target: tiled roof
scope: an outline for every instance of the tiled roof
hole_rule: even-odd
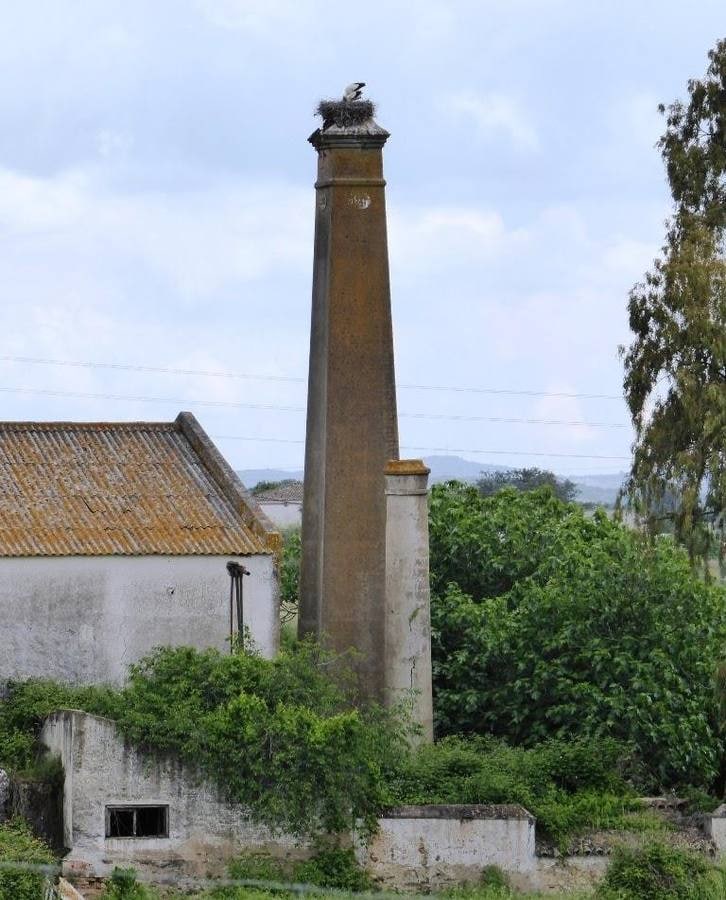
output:
[[[255,497],[258,503],[268,503],[272,502],[291,503],[303,503],[303,482],[299,481],[292,481],[280,485],[269,490],[258,493]]]
[[[88,555],[245,555],[271,552],[279,547],[279,535],[190,413],[181,413],[173,423],[0,423],[0,557]]]

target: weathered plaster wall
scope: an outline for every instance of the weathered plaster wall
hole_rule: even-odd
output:
[[[426,891],[464,882],[479,882],[483,867],[490,865],[499,866],[511,876],[524,876],[526,884],[535,869],[535,819],[520,806],[458,806],[410,806],[397,808],[380,820],[380,829],[367,849],[359,853],[360,859],[383,886],[392,889]]]
[[[7,679],[39,676],[86,683],[123,680],[128,666],[159,644],[227,648],[229,631],[229,578],[225,566],[230,557],[110,556],[102,557],[0,558],[0,683]],[[253,573],[244,579],[244,618],[259,649],[266,657],[274,654],[278,644],[278,590],[272,555],[237,558]]]
[[[64,870],[70,874],[107,876],[115,865],[133,864],[145,877],[163,874],[197,877],[224,876],[227,862],[244,847],[280,855],[306,855],[291,837],[281,836],[273,837],[268,830],[251,822],[242,807],[227,803],[219,790],[208,782],[196,778],[177,761],[140,753],[121,738],[110,720],[73,711],[64,711],[51,716],[45,724],[40,738],[51,752],[60,756],[64,769],[64,840],[70,851],[64,861]],[[169,838],[105,838],[105,806],[135,803],[169,805]]]
[[[227,803],[216,787],[196,778],[174,759],[161,759],[142,753],[125,743],[110,720],[73,711],[61,711],[47,719],[40,738],[50,751],[60,757],[64,768],[64,840],[70,851],[64,862],[65,872],[88,876],[108,874],[115,865],[133,864],[146,878],[173,874],[190,877],[224,874],[227,862],[243,849],[264,851],[287,860],[308,855],[309,849],[288,835],[272,835],[266,828],[252,823],[241,806]],[[380,831],[368,848],[358,848],[359,856],[374,877],[390,887],[446,885],[461,880],[478,880],[484,865],[498,864],[509,873],[527,875],[534,867],[534,819],[520,807],[401,807],[380,820]],[[169,838],[148,839],[105,839],[105,806],[132,803],[161,804],[169,806]]]
[[[225,875],[228,861],[243,851],[265,852],[286,862],[310,855],[310,847],[288,835],[276,835],[251,821],[243,807],[227,802],[220,791],[172,758],[162,759],[141,752],[123,741],[111,720],[66,709],[51,716],[44,725],[40,739],[63,763],[63,836],[69,852],[64,861],[65,874],[91,877],[108,875],[116,865],[133,865],[145,880],[171,876],[182,881]],[[381,887],[398,890],[433,891],[462,882],[478,883],[485,866],[499,865],[517,889],[547,893],[589,889],[601,879],[608,862],[607,856],[537,857],[535,850],[535,819],[520,806],[438,806],[398,807],[379,820],[379,830],[367,847],[356,846],[358,858]],[[148,839],[105,839],[105,807],[137,803],[166,805],[169,809],[169,837]],[[711,822],[716,845],[724,818],[716,815]]]

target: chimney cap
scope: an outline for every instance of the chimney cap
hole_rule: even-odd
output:
[[[323,126],[315,130],[308,140],[318,150],[334,147],[382,148],[390,134],[374,121],[375,105],[369,100],[348,101],[344,100],[321,100],[315,113],[323,118]]]

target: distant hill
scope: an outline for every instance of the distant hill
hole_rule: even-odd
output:
[[[423,459],[431,470],[430,483],[437,483],[454,479],[473,483],[484,473],[512,470],[513,466],[497,465],[473,461],[454,455],[434,455]],[[577,501],[584,503],[593,503],[608,506],[614,505],[619,490],[626,476],[626,472],[566,475],[558,473],[562,478],[568,478],[578,486]],[[280,481],[286,479],[302,480],[303,476],[302,469],[249,469],[236,472],[247,488],[252,488],[261,481]]]
[[[565,475],[578,486],[578,492],[577,501],[585,503],[594,503],[609,506],[614,506],[619,491],[628,475],[625,471],[614,473]]]
[[[431,470],[430,483],[436,483],[448,480],[475,481],[479,478],[482,472],[505,471],[510,467],[492,465],[470,461],[454,455],[436,455],[424,458],[424,462]],[[279,481],[287,479],[303,480],[303,469],[248,469],[238,470],[237,474],[247,488],[252,488],[261,481]]]
[[[454,455],[435,455],[423,458],[425,463],[431,470],[430,483],[436,483],[453,479],[472,482],[477,480],[483,472],[508,471],[512,467],[495,465],[468,460]]]

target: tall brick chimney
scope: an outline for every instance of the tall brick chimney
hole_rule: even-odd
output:
[[[373,120],[373,103],[358,100],[320,103],[323,125],[308,138],[318,154],[312,311],[303,514],[299,633],[315,635],[336,651],[358,650],[353,662],[363,697],[380,701],[385,699],[386,541],[385,466],[391,460],[399,459],[382,148],[390,135]]]

